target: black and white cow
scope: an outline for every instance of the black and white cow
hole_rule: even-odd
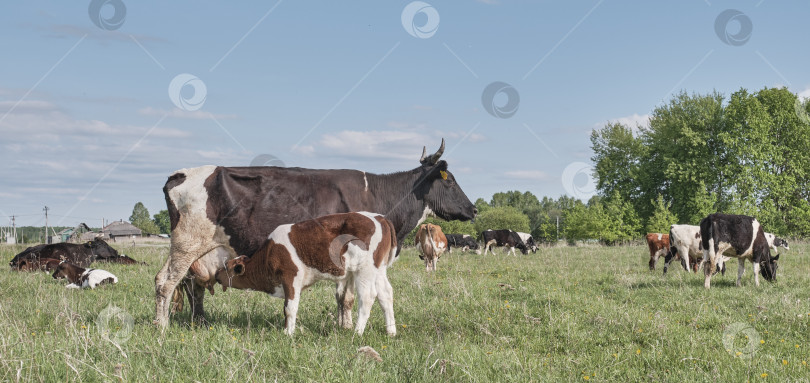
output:
[[[703,258],[703,255],[700,244],[701,240],[700,227],[693,225],[671,225],[669,235],[669,240],[670,248],[665,257],[665,262],[663,274],[666,274],[673,259],[679,259],[684,270],[689,271],[690,269],[697,274],[700,264]]]
[[[517,233],[528,249],[532,251],[532,253],[537,253],[535,252],[539,249],[531,234],[528,233],[518,232]]]
[[[490,230],[482,231],[481,235],[484,245],[484,254],[487,254],[493,246],[503,246],[508,248],[507,253],[511,252],[513,256],[516,255],[515,248],[520,249],[523,255],[528,254],[528,249],[525,243],[521,239],[517,232],[509,230]],[[492,252],[493,256],[495,254],[493,250]]]
[[[472,236],[464,234],[445,234],[448,244],[449,252],[452,253],[453,248],[457,248],[463,251],[471,250],[475,250],[477,255],[481,253],[478,243]]]
[[[766,239],[768,242],[769,247],[773,252],[773,253],[778,255],[778,247],[782,247],[786,250],[789,250],[788,242],[785,239],[778,237],[771,233],[766,232],[765,235]]]
[[[704,288],[710,288],[711,277],[716,271],[718,264],[723,262],[723,257],[732,257],[738,259],[738,274],[736,284],[740,287],[746,259],[753,263],[755,285],[759,287],[759,273],[768,281],[775,282],[778,266],[777,261],[779,257],[771,257],[769,246],[765,233],[760,224],[755,218],[750,216],[716,213],[708,216],[700,222],[701,245],[704,253]]]
[[[205,166],[175,171],[168,179],[163,189],[171,223],[171,248],[166,262],[155,278],[156,308],[156,323],[162,327],[168,326],[171,303],[182,303],[184,291],[189,293],[193,319],[204,319],[203,301],[205,288],[213,289],[216,273],[228,260],[244,254],[254,254],[277,226],[331,214],[362,211],[384,214],[395,227],[398,249],[405,237],[430,214],[448,220],[472,220],[478,211],[465,194],[448,168],[447,162],[440,159],[446,146],[443,140],[436,154],[427,155],[424,148],[417,168],[386,174],[373,174],[358,170],[338,169],[313,169],[267,166],[237,167]],[[175,290],[182,280],[184,288]]]

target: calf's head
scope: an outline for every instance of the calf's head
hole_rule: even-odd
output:
[[[85,269],[79,267],[75,265],[65,262],[61,262],[56,268],[52,276],[55,279],[60,279],[64,278],[73,283],[77,282]]]
[[[418,200],[423,200],[431,211],[440,218],[447,220],[473,220],[477,213],[477,209],[472,203],[457,183],[452,173],[448,171],[447,161],[439,160],[445,149],[444,138],[441,145],[438,151],[432,155],[426,156],[424,147],[420,162],[422,166],[417,170],[421,173],[412,189]]]
[[[215,275],[216,281],[222,285],[223,293],[229,286],[237,289],[248,289],[259,290],[245,275],[247,268],[251,261],[251,259],[244,255],[230,260],[226,261],[226,267],[218,270]]]

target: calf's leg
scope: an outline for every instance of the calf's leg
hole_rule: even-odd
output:
[[[336,297],[338,308],[338,324],[343,328],[349,329],[352,328],[352,310],[354,303],[354,283],[351,278],[347,278],[337,283],[336,293]]]
[[[285,283],[284,287],[285,301],[284,305],[285,321],[285,333],[291,336],[294,334],[297,312],[300,300],[300,290],[291,286],[288,287]]]
[[[371,308],[377,295],[376,286],[376,278],[368,273],[364,273],[361,275],[355,275],[355,288],[357,293],[358,305],[358,318],[356,326],[356,332],[361,336],[363,333],[370,315]]]
[[[396,335],[396,326],[394,317],[393,302],[393,289],[387,277],[385,268],[383,269],[377,279],[377,299],[383,311],[385,319],[387,333],[392,336]]]

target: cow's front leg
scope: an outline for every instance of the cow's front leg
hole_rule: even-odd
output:
[[[739,259],[738,268],[738,273],[736,282],[736,286],[740,287],[741,285],[741,279],[744,273],[745,267],[745,260],[741,258]]]
[[[758,288],[760,285],[759,281],[760,269],[760,264],[752,261],[753,265],[753,271],[755,284]]]
[[[290,336],[294,335],[296,319],[298,307],[300,300],[300,295],[293,291],[291,295],[287,293],[287,289],[285,289],[285,301],[284,305],[285,321],[285,333]]]
[[[170,254],[164,266],[155,278],[156,287],[156,315],[155,324],[163,328],[167,327],[169,322],[170,303],[170,299],[173,295],[175,289],[186,275],[192,263],[197,259],[192,254],[173,251]]]

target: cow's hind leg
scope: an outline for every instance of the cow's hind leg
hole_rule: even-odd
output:
[[[191,317],[193,322],[197,322],[201,324],[206,322],[203,301],[204,303],[205,288],[194,282],[193,278],[187,277],[182,281],[184,290],[188,296],[190,307],[191,305]]]
[[[196,259],[190,254],[186,253],[172,252],[168,258],[165,265],[157,275],[155,280],[156,286],[156,316],[155,323],[161,327],[167,327],[169,322],[170,300],[176,287],[186,275],[191,265]]]
[[[363,333],[370,315],[371,308],[377,295],[376,286],[376,279],[374,275],[369,275],[369,273],[363,273],[363,274],[355,276],[355,290],[357,294],[358,306],[358,319],[356,325],[356,332],[362,336]]]
[[[755,284],[758,288],[760,285],[759,281],[760,269],[760,264],[752,261],[753,265],[753,271]],[[745,261],[741,257],[741,263]]]
[[[342,328],[351,329],[352,327],[352,310],[355,298],[354,295],[354,281],[350,278],[337,282],[336,293],[336,297],[338,309],[338,323]]]
[[[744,273],[745,269],[745,259],[741,258],[739,258],[738,267],[738,273],[736,282],[736,286],[740,287],[741,285],[741,279]]]
[[[377,299],[382,309],[384,314],[387,333],[392,336],[396,335],[396,326],[394,317],[393,302],[393,289],[387,277],[385,270],[382,270],[376,281]]]

